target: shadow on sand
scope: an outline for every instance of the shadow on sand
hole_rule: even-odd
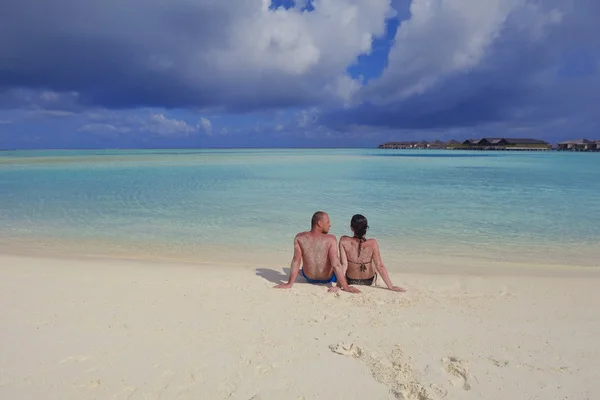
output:
[[[266,268],[256,268],[256,275],[261,277],[270,282],[277,284],[285,283],[288,281],[290,268],[284,268],[280,271]],[[299,276],[299,280],[303,281],[303,277]]]
[[[279,284],[286,283],[289,277],[290,269],[284,267],[280,271],[272,269],[266,268],[256,268],[256,276],[259,276],[268,281],[274,284]],[[354,285],[361,289],[366,287],[371,288],[385,290],[390,290],[386,287],[376,284],[380,279],[378,275],[374,285],[370,286]],[[300,273],[295,284],[306,284],[308,283]]]
[[[287,283],[289,278],[290,272],[290,267],[285,267],[280,270],[276,270],[267,268],[256,268],[256,276],[259,276],[268,281],[272,283],[277,284]],[[309,284],[300,272],[296,279],[295,284]],[[334,286],[331,283],[322,284],[328,286]]]

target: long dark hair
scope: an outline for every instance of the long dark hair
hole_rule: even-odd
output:
[[[361,250],[361,244],[366,241],[365,235],[369,227],[367,219],[363,215],[357,214],[352,217],[351,222],[351,228],[353,229],[355,238],[359,239],[358,256],[360,256]]]

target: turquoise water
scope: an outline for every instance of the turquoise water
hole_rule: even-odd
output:
[[[547,260],[584,257],[587,264],[594,264],[600,247],[600,156],[596,154],[513,152],[484,152],[353,149],[330,150],[239,150],[29,151],[0,153],[0,237],[5,244],[16,241],[75,243],[97,243],[99,251],[110,253],[113,245],[139,253],[206,256],[209,250],[226,247],[232,254],[291,253],[291,243],[296,232],[308,229],[311,215],[316,210],[326,210],[332,218],[332,233],[338,236],[348,233],[349,220],[354,213],[363,213],[370,221],[369,235],[379,238],[383,249],[389,255],[465,254],[516,259],[543,258]]]

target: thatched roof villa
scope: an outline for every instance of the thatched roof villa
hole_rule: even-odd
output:
[[[432,142],[423,141],[403,142],[389,142],[378,146],[378,148],[385,149],[448,149],[477,150],[520,150],[524,151],[541,150],[551,150],[552,147],[550,143],[541,140],[526,138],[482,138],[478,139],[469,139],[462,142],[453,139],[448,142],[443,142],[439,140]]]
[[[527,138],[483,138],[479,139],[470,139],[463,142],[463,144],[467,149],[486,150],[522,150],[526,151],[537,150],[551,150],[552,147],[550,143],[542,140]]]
[[[567,151],[600,151],[600,140],[590,140],[581,138],[583,139],[560,142],[557,147],[558,150]]]

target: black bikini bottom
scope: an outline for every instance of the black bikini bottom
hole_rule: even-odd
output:
[[[372,285],[375,278],[375,276],[365,279],[357,279],[349,278],[346,274],[346,280],[349,286],[350,285],[363,285],[370,286]]]

